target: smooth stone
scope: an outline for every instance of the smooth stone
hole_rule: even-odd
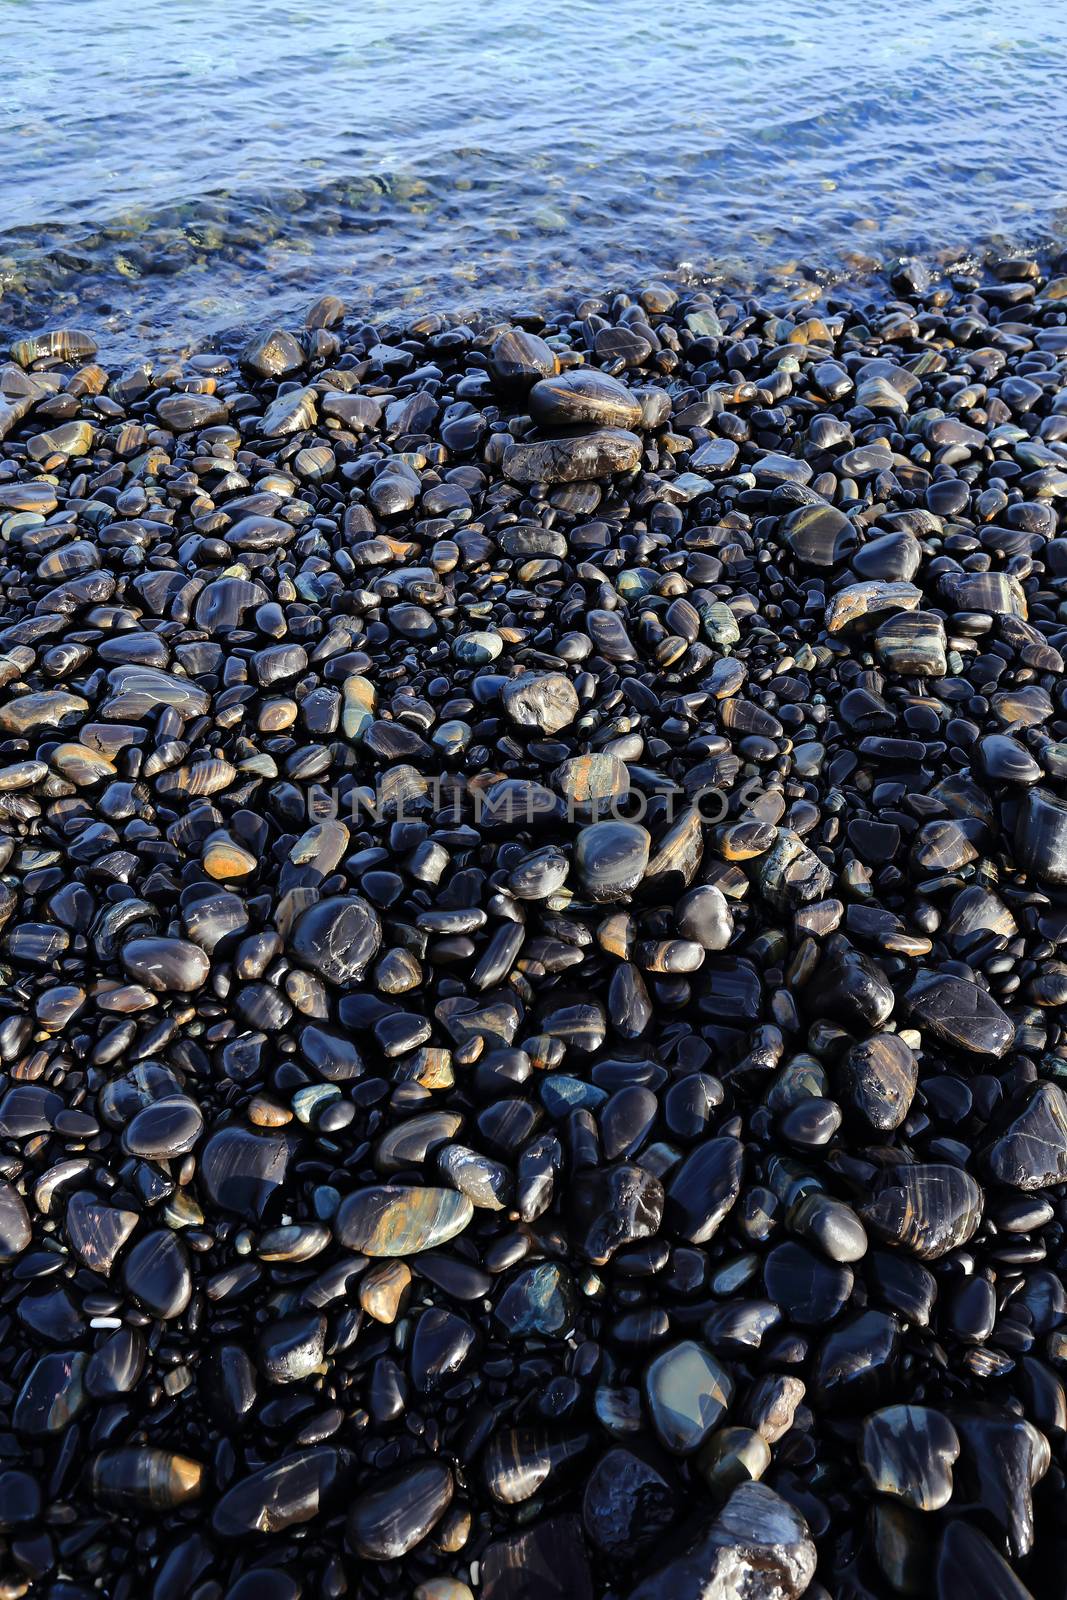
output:
[[[454,1482],[450,1471],[442,1462],[424,1461],[401,1468],[356,1495],[346,1522],[346,1541],[355,1554],[370,1561],[392,1561],[400,1559],[427,1537],[447,1510],[453,1498]]]
[[[118,1254],[141,1220],[137,1212],[109,1205],[90,1191],[80,1190],[72,1194],[68,1202],[65,1217],[65,1229],[69,1245],[90,1269],[107,1277]]]
[[[878,1131],[891,1132],[902,1124],[908,1114],[918,1081],[918,1063],[912,1050],[898,1034],[885,1032],[851,1046],[844,1059],[840,1071],[843,1101]]]
[[[1007,1538],[1009,1551],[1015,1558],[1027,1556],[1033,1548],[1035,1534],[1032,1489],[1048,1471],[1052,1458],[1049,1440],[1031,1421],[980,1403],[972,1407],[953,1411],[953,1418],[962,1446],[959,1468],[961,1492],[1001,1529]]]
[[[737,1426],[716,1429],[701,1449],[697,1465],[701,1475],[714,1493],[726,1492],[745,1482],[758,1481],[771,1465],[772,1453],[769,1444],[754,1430]]]
[[[701,1344],[688,1340],[665,1351],[651,1362],[645,1372],[643,1387],[650,1420],[661,1443],[673,1454],[687,1455],[696,1452],[718,1424],[733,1402],[734,1383],[727,1369]]]
[[[167,1096],[143,1108],[126,1127],[123,1134],[123,1147],[129,1154],[149,1160],[163,1161],[186,1154],[193,1149],[203,1130],[203,1116],[198,1106],[184,1095]]]
[[[350,895],[328,897],[309,907],[296,921],[289,939],[289,947],[296,958],[329,983],[341,986],[353,985],[360,979],[380,947],[382,936],[380,919],[371,905],[361,897]]]
[[[210,1204],[254,1222],[262,1218],[272,1198],[284,1184],[293,1149],[292,1143],[285,1137],[251,1132],[238,1126],[229,1126],[210,1136],[200,1155],[199,1180]]]
[[[711,885],[702,885],[689,890],[679,900],[675,909],[675,926],[682,937],[695,943],[708,952],[725,950],[732,938],[734,930],[733,916],[726,898],[720,890]]]
[[[32,1243],[32,1227],[26,1205],[20,1194],[10,1183],[0,1181],[0,1264],[9,1265]]]
[[[849,1317],[827,1335],[817,1351],[812,1376],[813,1393],[819,1405],[834,1411],[856,1411],[878,1404],[891,1395],[897,1379],[902,1325],[892,1314],[876,1310],[866,1310]]]
[[[122,949],[122,962],[130,978],[156,993],[189,993],[204,987],[210,972],[210,961],[203,949],[188,941],[177,939],[147,937],[131,939]]]
[[[432,1188],[414,1188],[397,1185],[365,1188],[343,1199],[334,1221],[334,1229],[339,1242],[347,1249],[375,1257],[401,1257],[436,1248],[454,1238],[466,1228],[475,1213],[470,1198],[451,1190]]]
[[[158,1229],[142,1237],[125,1255],[122,1267],[122,1278],[126,1289],[147,1311],[160,1320],[171,1320],[180,1316],[188,1306],[192,1293],[192,1277],[185,1245],[168,1229]]]
[[[13,1468],[0,1470],[0,1532],[8,1533],[35,1522],[40,1514],[42,1497],[40,1487],[35,1478],[27,1472]]]
[[[583,892],[598,903],[625,900],[639,886],[648,864],[651,842],[648,830],[638,824],[612,820],[591,824],[579,832],[574,855],[574,868]]]
[[[1067,1097],[1057,1084],[1040,1082],[1034,1090],[1026,1106],[1005,1131],[993,1142],[985,1156],[988,1171],[996,1182],[1026,1191],[1037,1190],[1067,1182]]]
[[[93,1458],[89,1473],[90,1492],[97,1503],[130,1515],[142,1511],[166,1511],[198,1499],[202,1489],[204,1468],[201,1462],[167,1449],[147,1446],[121,1448],[102,1451]]]
[[[557,357],[551,347],[541,338],[522,329],[508,329],[495,340],[489,354],[489,369],[496,387],[506,393],[524,394],[540,378],[553,375],[558,369]]]
[[[671,1230],[691,1244],[704,1245],[713,1237],[737,1200],[740,1191],[743,1163],[743,1148],[739,1140],[731,1137],[716,1137],[698,1146],[673,1173],[666,1192],[666,1217]]]
[[[83,1352],[61,1351],[49,1353],[39,1358],[29,1371],[15,1401],[11,1419],[15,1431],[30,1438],[44,1439],[65,1434],[87,1401],[84,1380],[87,1358]]]
[[[414,1388],[421,1394],[431,1393],[453,1377],[463,1365],[475,1341],[474,1330],[466,1319],[444,1308],[432,1307],[420,1312],[411,1345],[410,1370]]]
[[[971,1054],[1002,1057],[1014,1043],[1015,1029],[1010,1019],[987,991],[975,984],[953,974],[920,968],[906,993],[905,1002],[915,1023],[943,1043]]]
[[[537,382],[530,391],[527,404],[533,420],[543,427],[566,427],[582,424],[633,429],[640,426],[642,421],[641,402],[620,381],[595,368],[579,367]]]
[[[857,537],[855,527],[844,513],[825,503],[799,506],[787,515],[781,523],[780,534],[786,545],[804,565],[828,569],[846,560],[855,545]]]
[[[811,1192],[801,1197],[789,1215],[788,1222],[791,1229],[813,1243],[833,1262],[848,1263],[861,1259],[866,1253],[868,1246],[866,1231],[854,1210],[844,1202],[818,1192]]]
[[[909,533],[898,532],[884,534],[867,541],[852,558],[851,567],[863,577],[892,582],[909,582],[915,578],[922,562],[922,548],[918,540]]]
[[[905,1319],[921,1327],[928,1326],[938,1291],[938,1282],[919,1262],[902,1255],[875,1249],[866,1257],[865,1276],[875,1300],[883,1302]]]
[[[930,1163],[898,1166],[884,1172],[879,1178],[874,1196],[857,1207],[864,1224],[881,1238],[890,1241],[923,1260],[934,1260],[965,1243],[975,1234],[982,1217],[983,1193],[973,1176],[948,1164]]]
[[[501,1430],[489,1440],[483,1458],[483,1473],[487,1489],[493,1500],[502,1505],[516,1505],[527,1501],[544,1489],[558,1489],[560,1476],[566,1476],[589,1450],[589,1435],[581,1433],[556,1435],[542,1427],[523,1427]]]
[[[943,677],[947,672],[947,643],[944,622],[934,614],[917,610],[904,610],[882,622],[875,632],[873,643],[874,653],[880,665],[888,672],[911,677]]]
[[[855,1277],[850,1267],[826,1260],[795,1241],[788,1241],[775,1247],[767,1256],[764,1266],[764,1284],[768,1297],[780,1306],[793,1323],[800,1326],[817,1326],[832,1320],[842,1309],[851,1295]]]
[[[326,1506],[341,1483],[344,1463],[341,1452],[333,1447],[319,1447],[297,1450],[239,1480],[224,1493],[215,1506],[211,1521],[214,1532],[224,1539],[236,1539],[265,1534],[276,1534],[314,1520]]]
[[[953,1494],[953,1466],[960,1454],[960,1440],[950,1421],[939,1411],[919,1405],[894,1405],[875,1412],[866,1418],[861,1429],[859,1453],[861,1462],[875,1490],[896,1497],[920,1511],[935,1511],[946,1505]]]
[[[1045,884],[1058,887],[1067,884],[1067,802],[1043,787],[1034,787],[1028,791],[1019,810],[1014,839],[1015,855],[1018,866]]]
[[[937,1600],[957,1600],[964,1594],[971,1600],[1035,1600],[1032,1592],[1019,1579],[988,1537],[970,1523],[954,1520],[947,1524],[941,1542],[937,1563]]]

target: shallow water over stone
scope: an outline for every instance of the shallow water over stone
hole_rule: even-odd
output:
[[[0,153],[9,192],[0,239],[0,331],[29,331],[73,313],[121,358],[179,349],[204,335],[297,312],[319,292],[340,293],[366,316],[422,307],[474,311],[679,268],[700,277],[804,283],[800,260],[834,271],[906,251],[965,251],[989,239],[1036,240],[1064,235],[1062,97],[1057,93],[1063,17],[1037,0],[948,0],[881,11],[876,28],[847,0],[818,4],[700,0],[679,14],[626,0],[605,11],[588,0],[463,0],[444,17],[432,0],[416,0],[400,17],[382,0],[347,11],[321,1],[264,9],[244,0],[214,9],[150,0],[128,12],[100,0],[59,0],[50,8],[47,50],[31,5],[7,8],[8,85],[0,120]]]

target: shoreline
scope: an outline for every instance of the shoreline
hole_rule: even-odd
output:
[[[783,239],[780,263],[767,259],[766,246],[754,252],[760,264],[742,269],[742,254],[705,251],[702,258],[605,274],[595,257],[585,266],[552,264],[549,287],[531,288],[534,267],[514,265],[497,278],[486,261],[487,274],[477,287],[463,284],[459,261],[449,261],[447,283],[405,281],[400,301],[377,303],[373,290],[349,293],[320,272],[304,287],[276,266],[239,266],[239,250],[230,263],[225,251],[175,275],[150,271],[127,280],[97,272],[73,276],[69,292],[11,300],[11,285],[0,303],[0,347],[30,336],[44,326],[81,325],[95,338],[101,351],[127,364],[144,358],[164,362],[217,351],[235,356],[249,339],[269,332],[274,320],[297,325],[308,307],[337,287],[349,317],[399,327],[429,314],[479,329],[534,317],[549,321],[582,299],[624,293],[637,281],[662,281],[678,292],[748,298],[782,311],[833,296],[852,301],[891,296],[894,275],[909,267],[930,283],[949,280],[953,273],[987,273],[1002,259],[1026,259],[1045,264],[1067,258],[1067,235],[1044,228],[1021,228],[1016,235],[996,234],[945,247],[900,240],[879,243],[873,234],[867,249],[862,231],[819,255],[797,254]],[[168,327],[168,285],[181,283],[196,290],[212,260],[224,271],[199,316],[179,339]],[[87,294],[115,302],[112,312],[84,314]],[[227,321],[222,306],[233,295],[247,306],[241,318]],[[123,303],[133,284],[144,287],[142,302]],[[21,270],[13,258],[10,269],[19,281]],[[20,309],[12,322],[13,303]]]
[[[522,1600],[532,1574],[547,1600],[666,1600],[721,1580],[726,1592],[824,1600],[841,1580],[864,1592],[1044,1594],[1063,1485],[1067,998],[1067,261],[1019,257],[933,280],[905,264],[882,296],[835,289],[787,314],[754,298],[654,282],[477,330],[435,312],[374,326],[323,295],[300,326],[253,333],[241,352],[108,373],[107,352],[71,327],[24,340],[0,375],[0,1249],[12,1287],[0,1411],[5,1501],[0,1546],[28,1582],[129,1583],[215,1600],[344,1593],[437,1600]]]

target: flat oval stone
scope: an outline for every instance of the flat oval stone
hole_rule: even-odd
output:
[[[473,1218],[474,1206],[468,1197],[453,1190],[396,1186],[370,1187],[347,1197],[340,1206],[333,1226],[338,1239],[345,1248],[371,1256],[402,1257],[438,1247],[462,1232]]]
[[[810,1192],[802,1197],[790,1213],[789,1222],[791,1229],[814,1243],[832,1262],[848,1263],[861,1259],[866,1253],[868,1245],[866,1231],[854,1210],[844,1202],[825,1194]]]
[[[642,419],[642,404],[621,382],[596,368],[580,367],[537,382],[530,391],[528,399],[530,414],[539,425],[549,427],[566,427],[583,424],[630,429],[640,426]]]
[[[210,962],[204,950],[189,941],[173,938],[144,937],[130,940],[122,948],[122,962],[129,976],[155,993],[189,993],[202,988],[210,972]]]
[[[508,329],[494,341],[489,356],[489,369],[496,387],[506,393],[521,393],[529,389],[540,378],[554,374],[558,367],[557,357],[546,341],[522,329]]]
[[[718,1424],[732,1403],[734,1388],[730,1374],[704,1346],[689,1339],[655,1357],[646,1370],[643,1385],[650,1420],[662,1444],[673,1454],[684,1455],[696,1452]]]
[[[165,1097],[143,1108],[130,1122],[123,1133],[123,1147],[129,1154],[149,1160],[164,1161],[192,1151],[203,1129],[203,1116],[195,1102],[183,1095]]]
[[[622,429],[603,429],[597,432],[510,444],[504,451],[503,470],[507,479],[520,484],[555,484],[604,480],[616,475],[634,471],[640,463],[642,447],[639,435]]]
[[[940,1412],[924,1406],[895,1405],[873,1413],[863,1423],[860,1440],[860,1460],[876,1491],[895,1496],[921,1511],[938,1510],[949,1502],[953,1489],[952,1468],[960,1453],[959,1438],[950,1421]]]

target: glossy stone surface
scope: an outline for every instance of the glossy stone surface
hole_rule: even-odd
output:
[[[473,1205],[466,1196],[450,1190],[393,1185],[365,1189],[347,1199],[338,1212],[335,1224],[336,1235],[346,1248],[374,1256],[405,1256],[437,1247],[461,1233],[473,1216]]]
[[[860,1217],[878,1236],[896,1244],[924,1260],[933,1260],[970,1240],[980,1223],[983,1205],[982,1189],[972,1176],[954,1167],[935,1163],[898,1167],[885,1175],[872,1199],[859,1206]]]
[[[815,1548],[802,1515],[772,1490],[757,1482],[738,1486],[717,1516],[711,1517],[680,1553],[669,1559],[630,1591],[629,1600],[710,1600],[713,1596],[743,1595],[748,1600],[795,1600],[805,1592],[815,1572]]]
[[[364,1559],[380,1561],[395,1560],[404,1555],[427,1536],[448,1508],[453,1494],[453,1478],[446,1466],[435,1462],[426,1462],[401,1469],[357,1497],[348,1515],[345,1535],[352,1550]]]
[[[288,1600],[353,1592],[427,1600],[713,1596],[929,1596],[947,1587],[947,1548],[978,1593],[1056,1587],[1067,1423],[1064,1194],[1067,1183],[1067,840],[1065,262],[1003,251],[988,259],[892,260],[859,283],[786,261],[767,291],[673,276],[551,306],[533,293],[504,315],[317,303],[305,319],[122,365],[77,329],[60,323],[15,340],[0,375],[0,1262],[4,1266],[0,1529],[7,1587],[185,1600]],[[172,216],[160,271],[147,272],[136,218],[113,218],[99,238],[147,286],[191,254],[205,275],[233,198],[219,192],[215,216]],[[341,232],[403,205],[432,232],[435,186],[394,171],[325,201]],[[4,316],[30,315],[18,274],[4,273]],[[259,220],[241,232],[247,262],[269,259]],[[79,275],[59,250],[60,297]]]
[[[936,1511],[947,1504],[953,1492],[952,1468],[960,1453],[960,1441],[950,1421],[941,1413],[928,1407],[897,1405],[872,1413],[863,1424],[860,1445],[860,1458],[874,1488],[879,1492],[899,1497],[919,1511]]]
[[[675,1454],[692,1454],[701,1446],[729,1408],[733,1397],[733,1383],[727,1370],[701,1345],[694,1341],[686,1341],[655,1357],[644,1375],[644,1394],[651,1422],[664,1447]]]

